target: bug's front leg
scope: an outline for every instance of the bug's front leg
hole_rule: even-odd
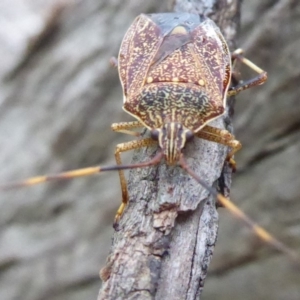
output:
[[[236,163],[233,157],[236,152],[240,150],[242,146],[240,142],[237,140],[235,138],[230,132],[224,129],[222,129],[216,128],[208,125],[203,128],[197,133],[196,134],[197,137],[211,141],[225,145],[230,147],[233,149],[228,153],[227,158],[226,158],[233,170],[234,172],[236,169]]]
[[[150,146],[157,143],[157,141],[156,141],[151,138],[145,138],[145,139],[133,141],[128,142],[119,144],[116,147],[115,154],[115,158],[117,165],[122,165],[121,155],[119,155],[123,152],[140,148]],[[117,211],[114,222],[114,228],[116,227],[123,212],[128,202],[128,196],[127,183],[124,172],[122,170],[118,170],[119,174],[121,188],[122,196],[122,202],[120,206]]]
[[[139,132],[134,131],[131,129],[135,129],[145,127],[138,121],[133,121],[129,122],[126,122],[114,123],[111,125],[111,129],[116,132],[118,132],[139,137],[141,136],[141,133]]]
[[[232,54],[233,65],[237,60],[238,60],[249,67],[251,69],[257,73],[258,73],[258,75],[248,80],[244,81],[237,85],[233,87],[230,87],[227,93],[227,96],[232,96],[236,95],[240,92],[249,88],[259,85],[263,84],[267,79],[267,72],[263,70],[249,60],[243,56],[243,50],[241,49],[236,49]]]

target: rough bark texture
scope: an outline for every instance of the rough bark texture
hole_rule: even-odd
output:
[[[236,157],[238,164],[238,172],[233,177],[231,197],[238,205],[258,222],[300,254],[300,181],[299,177],[300,163],[299,157],[300,145],[299,117],[300,113],[299,99],[300,87],[299,83],[300,45],[300,1],[280,0],[277,1],[244,1],[241,12],[243,29],[240,35],[239,45],[245,49],[247,56],[268,72],[268,81],[265,85],[240,94],[237,98],[234,120],[235,135],[241,140],[243,147]],[[220,221],[218,241],[203,295],[205,299],[247,299],[286,299],[293,300],[300,299],[300,273],[292,267],[289,261],[284,255],[276,253],[255,238],[247,229],[242,227],[229,215],[222,211]]]
[[[122,36],[136,15],[142,13],[167,11],[167,3],[160,1],[65,1],[66,8],[61,10],[51,1],[6,0],[1,2],[0,23],[1,84],[0,89],[1,113],[0,124],[2,181],[97,164],[113,164],[114,144],[131,138],[113,133],[109,129],[110,123],[132,119],[121,111],[121,91],[116,71],[109,67],[108,60],[111,55],[116,55]],[[297,102],[299,91],[300,3],[296,0],[258,1],[245,1],[242,13],[243,29],[239,45],[245,48],[248,57],[269,72],[269,80],[266,85],[239,95],[235,115],[235,133],[244,146],[237,158],[239,171],[234,177],[234,190],[231,198],[259,222],[295,249],[300,249],[299,184],[299,106]],[[113,217],[121,197],[117,175],[112,173],[98,177],[48,185],[1,194],[0,225],[0,299],[52,299],[57,300],[96,299],[100,285],[98,271],[105,263],[111,243]],[[300,299],[300,278],[283,255],[275,253],[257,241],[247,229],[230,215],[221,218],[218,243],[202,299]],[[156,219],[160,228],[148,240],[140,233],[149,226],[149,214],[139,223],[147,194],[156,189],[155,180],[159,176],[160,201],[149,200],[148,213],[156,211],[163,201],[180,203],[175,199],[161,198],[169,193],[167,185],[186,197],[186,191],[197,196],[197,201],[204,199],[208,194],[198,186],[191,188],[194,182],[179,169],[171,169],[168,174],[163,166],[157,171],[153,168],[132,172],[131,177],[130,192],[137,188],[142,192],[134,196],[121,223],[122,228],[139,233],[127,238],[131,243],[133,238],[141,245],[152,249],[149,269],[154,280],[162,258],[165,264],[197,248],[197,242],[205,232],[198,226],[203,207],[199,206],[193,215],[187,212],[178,217],[171,235],[166,236],[178,209],[165,215],[157,212]],[[186,153],[198,173],[206,177],[208,170],[215,170],[207,180],[211,183],[217,179],[221,170],[214,165],[196,164],[196,147],[201,147],[199,154],[217,164],[223,154],[212,148],[210,153],[203,151],[209,143],[201,142],[190,146]],[[184,232],[192,232],[196,227],[199,233],[189,245],[185,244]],[[150,292],[141,279],[138,289],[146,297]],[[141,253],[123,252],[125,258],[140,254],[141,264],[146,257]],[[148,149],[141,153],[145,159],[153,154],[156,149]],[[45,36],[44,43],[34,43],[33,36]],[[202,274],[180,274],[186,280]],[[177,240],[184,241],[178,249],[171,248]],[[23,61],[28,44],[32,54]],[[114,239],[114,246],[123,239],[117,233]],[[132,153],[123,155],[125,161],[129,162]],[[163,253],[157,251],[167,246],[170,251]],[[198,265],[189,260],[186,265]],[[230,39],[231,31],[227,30],[226,35]],[[140,159],[138,152],[133,159]],[[140,272],[147,279],[149,274]],[[202,290],[189,286],[190,290]],[[210,224],[216,226],[213,218]]]

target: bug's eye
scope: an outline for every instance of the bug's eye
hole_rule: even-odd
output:
[[[186,142],[187,142],[191,141],[194,137],[194,136],[193,132],[189,131],[186,133]]]
[[[155,129],[154,128],[151,132],[151,138],[157,141],[159,136],[159,131]]]

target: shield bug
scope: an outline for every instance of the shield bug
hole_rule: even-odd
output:
[[[122,203],[116,214],[115,223],[119,221],[128,200],[128,196],[126,180],[122,170],[145,167],[157,164],[163,159],[170,165],[178,164],[184,169],[195,179],[217,197],[219,201],[236,215],[245,220],[259,236],[281,250],[288,253],[288,249],[255,224],[227,199],[213,190],[190,169],[185,160],[182,151],[185,146],[193,137],[197,137],[222,144],[231,148],[227,159],[234,168],[235,163],[232,157],[242,146],[228,130],[216,128],[209,125],[211,121],[222,116],[225,112],[226,102],[226,97],[234,95],[245,89],[264,83],[267,78],[267,73],[244,57],[241,50],[230,53],[228,46],[221,32],[211,19],[194,14],[184,13],[140,15],[136,18],[125,35],[121,45],[118,59],[111,62],[117,66],[124,94],[123,109],[137,120],[135,121],[112,124],[112,130],[136,136],[141,135],[133,129],[146,127],[150,132],[151,137],[139,139],[117,145],[115,155],[117,166],[93,167],[70,171],[54,175],[34,177],[23,181],[6,185],[6,187],[27,186],[57,179],[67,179],[95,174],[101,172],[115,170],[119,171],[122,194]],[[159,147],[157,154],[149,161],[132,165],[123,165],[120,154],[125,151],[136,149],[155,144]],[[245,64],[259,74],[255,77],[235,86],[230,86],[233,70],[233,64],[238,60]]]

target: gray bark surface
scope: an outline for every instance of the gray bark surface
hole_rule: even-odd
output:
[[[121,91],[116,70],[110,68],[108,58],[117,54],[121,39],[133,19],[140,13],[167,11],[167,3],[160,1],[63,1],[43,1],[7,0],[1,2],[0,17],[0,44],[1,66],[0,101],[1,181],[5,182],[43,173],[52,173],[84,166],[113,164],[114,145],[132,138],[111,132],[109,128],[112,122],[131,120],[121,109],[122,102]],[[238,171],[234,176],[234,188],[230,197],[254,218],[291,247],[300,250],[300,192],[298,175],[299,165],[299,108],[298,101],[299,89],[300,5],[297,0],[259,1],[245,1],[242,13],[243,29],[239,45],[245,49],[248,57],[269,72],[268,84],[239,95],[235,115],[235,135],[243,142],[243,148],[237,157]],[[112,221],[121,198],[117,173],[107,173],[98,177],[78,179],[74,181],[55,183],[1,193],[0,202],[0,299],[52,299],[57,300],[96,299],[100,285],[98,271],[104,265],[111,245]],[[258,241],[249,230],[222,209],[218,242],[202,298],[209,299],[300,299],[300,275],[292,269],[286,257],[271,250]],[[130,192],[138,187],[140,192],[130,204],[120,225],[140,233],[149,226],[149,215],[139,223],[146,195],[156,188],[154,179],[159,176],[160,195],[169,195],[168,185],[185,196],[188,190],[198,201],[207,197],[207,193],[179,169],[172,169],[167,174],[164,165],[157,172],[152,168],[134,171],[131,175]],[[167,262],[184,255],[188,258],[197,245],[196,241],[206,234],[201,228],[191,244],[186,245],[184,232],[194,231],[203,211],[200,205],[193,215],[187,212],[177,217],[172,237],[162,238],[172,226],[178,207],[170,205],[165,215],[161,212],[156,214],[159,229],[151,237],[152,252],[150,269],[156,275],[161,257]],[[215,171],[207,180],[213,183],[221,173],[220,162],[226,155],[212,144],[209,152],[204,152],[209,143],[200,140],[199,145],[191,145],[187,150],[188,160],[200,174],[207,175],[197,167]],[[204,159],[210,158],[219,168],[195,163],[199,154]],[[148,149],[134,155],[134,160],[150,157],[156,149]],[[149,199],[148,212],[159,211],[160,202]],[[132,236],[144,247],[150,246],[145,236]],[[156,251],[167,245],[169,250],[169,255]],[[124,162],[130,162],[132,153],[122,155]],[[116,233],[114,246],[124,238]],[[182,241],[181,247],[173,250],[176,240]],[[43,44],[34,41],[36,36],[43,37]],[[148,290],[141,284],[138,290],[147,294]],[[129,252],[124,254],[131,259],[136,253]],[[162,201],[180,202],[170,197]],[[211,226],[217,226],[215,219],[211,219]],[[182,273],[184,281],[191,274]],[[227,30],[226,35],[230,39],[231,31]],[[146,257],[140,251],[141,261]],[[193,147],[200,147],[197,153]],[[145,178],[151,178],[150,185]]]
[[[300,162],[299,99],[300,87],[299,83],[300,45],[300,1],[279,0],[277,1],[244,1],[241,11],[242,29],[239,45],[244,48],[248,57],[268,72],[268,81],[265,85],[243,92],[237,98],[234,119],[235,134],[244,146],[236,156],[238,171],[232,179],[231,199],[254,219],[291,248],[300,254],[300,183],[299,178]],[[239,299],[248,300],[252,299],[293,300],[300,299],[300,271],[295,269],[285,255],[275,252],[259,241],[243,226],[223,210],[219,210],[220,222],[218,240],[203,294],[203,299]]]

